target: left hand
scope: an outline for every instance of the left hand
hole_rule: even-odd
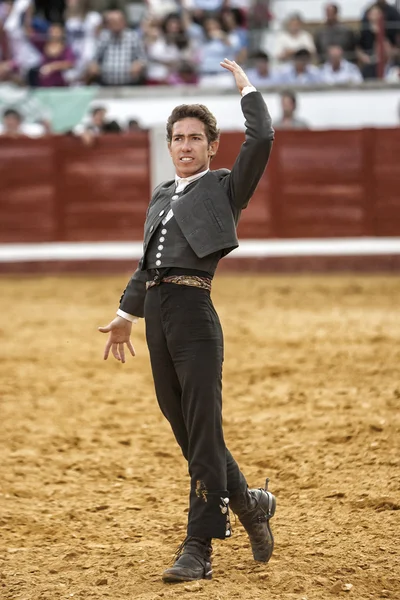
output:
[[[49,63],[42,66],[39,71],[41,75],[45,76],[51,74],[54,69],[52,63]]]
[[[104,352],[104,360],[107,360],[109,355],[110,349],[115,359],[125,364],[125,349],[124,345],[125,343],[131,355],[135,357],[135,351],[132,345],[130,338],[132,326],[131,322],[117,315],[107,326],[98,328],[99,331],[103,333],[109,333],[108,341],[107,341]]]
[[[223,62],[220,63],[221,66],[229,71],[234,75],[236,83],[240,93],[241,93],[244,87],[252,85],[247,76],[241,67],[234,61],[228,60],[226,57]]]

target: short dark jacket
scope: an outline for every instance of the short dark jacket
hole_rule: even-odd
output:
[[[145,284],[148,274],[143,270],[144,260],[149,243],[166,213],[171,207],[176,220],[189,245],[199,258],[221,250],[224,255],[238,247],[236,228],[242,211],[248,204],[266,167],[271,151],[274,133],[269,112],[260,92],[251,92],[243,97],[241,101],[242,110],[245,117],[246,137],[231,171],[224,169],[210,171],[194,183],[187,192],[176,200],[171,200],[175,186],[174,180],[167,181],[155,189],[147,211],[144,229],[143,255],[121,298],[120,309],[132,315],[142,317],[144,313]]]

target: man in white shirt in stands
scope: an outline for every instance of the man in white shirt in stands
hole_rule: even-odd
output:
[[[312,56],[310,52],[306,48],[302,48],[295,53],[290,64],[282,66],[276,73],[276,85],[315,85],[321,83],[321,74],[319,69],[315,65],[311,64]]]
[[[343,49],[337,45],[328,46],[327,54],[329,58],[321,68],[321,77],[323,82],[329,84],[344,84],[348,83],[359,84],[364,80],[358,67],[344,58]]]

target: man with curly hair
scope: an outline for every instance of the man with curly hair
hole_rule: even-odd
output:
[[[211,577],[211,538],[223,539],[231,535],[229,508],[236,513],[248,533],[255,560],[268,562],[273,550],[273,539],[269,522],[275,511],[275,497],[265,488],[249,489],[245,478],[225,444],[222,425],[222,384],[223,338],[220,322],[210,296],[211,283],[219,260],[238,246],[236,229],[242,210],[247,206],[267,165],[274,135],[268,110],[262,96],[251,84],[243,70],[236,62],[225,59],[220,65],[232,73],[242,97],[241,104],[246,121],[246,138],[232,169],[210,170],[210,162],[218,150],[219,136],[216,119],[204,105],[181,105],[174,109],[167,122],[167,136],[169,151],[176,170],[176,179],[161,184],[154,191],[148,208],[144,229],[143,257],[122,296],[116,318],[100,332],[109,333],[104,356],[106,360],[110,351],[117,360],[125,363],[125,343],[131,355],[135,354],[130,338],[132,323],[138,317],[145,317],[146,334],[157,398],[161,410],[169,422],[188,465],[191,480],[187,534],[173,565],[162,574],[165,582],[188,581]]]

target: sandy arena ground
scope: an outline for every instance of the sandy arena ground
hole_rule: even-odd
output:
[[[185,534],[187,485],[186,467],[167,425],[156,407],[142,322],[133,331],[137,357],[126,364],[101,360],[105,338],[95,330],[111,318],[127,278],[121,277],[5,278],[0,279],[0,395],[1,399],[0,460],[0,600],[172,599],[319,600],[350,597],[354,600],[400,598],[400,375],[400,279],[379,277],[217,277],[212,295],[225,330],[224,411],[226,441],[253,486],[261,486],[268,475],[279,505],[273,523],[277,548],[268,566],[252,561],[245,533],[237,522],[232,540],[214,543],[214,580],[166,587],[159,578]]]

